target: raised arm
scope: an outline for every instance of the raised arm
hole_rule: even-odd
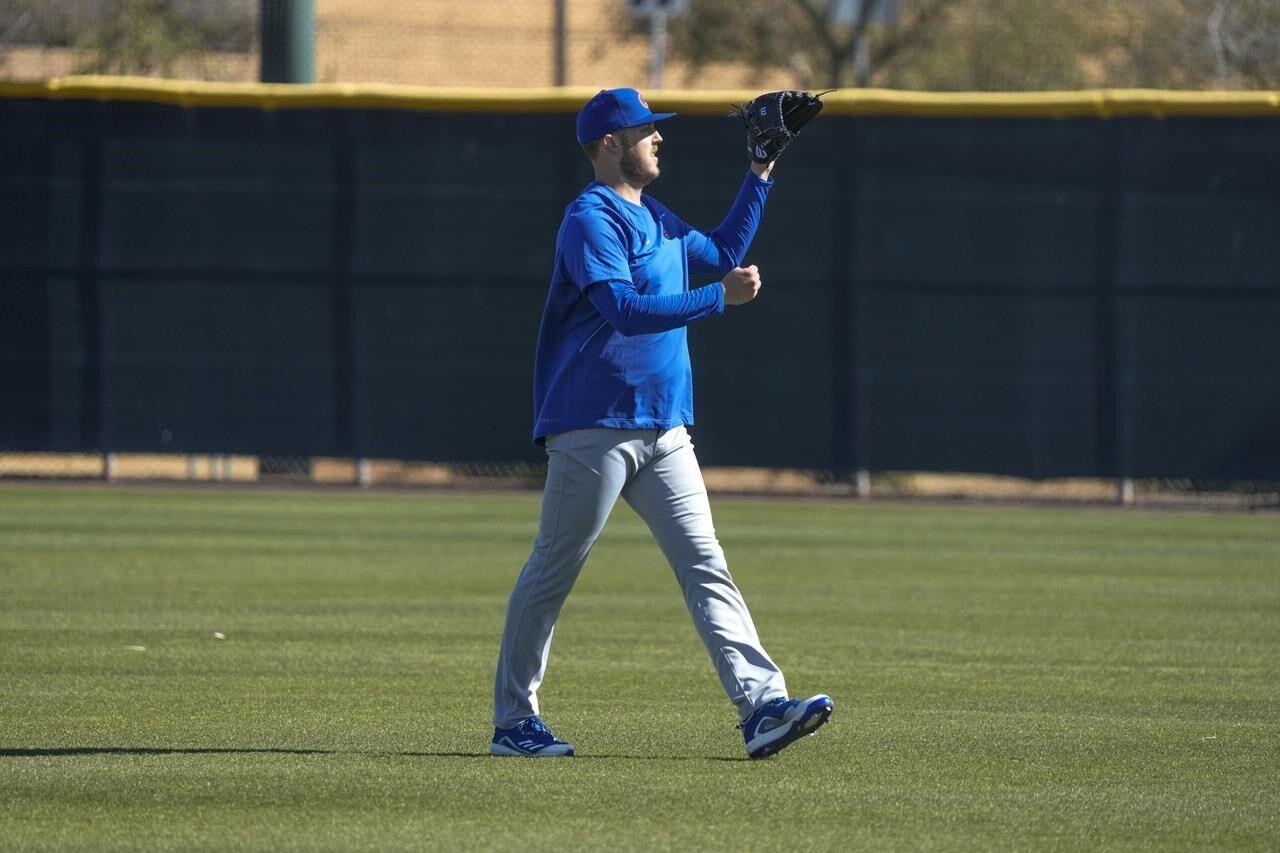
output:
[[[761,221],[764,207],[772,182],[769,178],[773,164],[758,164],[753,162],[728,213],[720,224],[709,233],[689,229],[685,237],[686,249],[691,273],[723,276],[741,263]]]

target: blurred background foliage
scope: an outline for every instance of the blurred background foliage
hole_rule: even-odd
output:
[[[257,0],[224,0],[218,3],[201,0],[0,0],[0,50],[6,45],[21,44],[73,49],[75,56],[73,73],[171,75],[181,59],[205,52],[249,52],[255,45]]]
[[[693,0],[688,15],[671,19],[672,51],[698,64],[734,58],[745,59],[758,71],[787,69],[799,87],[860,86],[934,90],[1046,90],[1102,87],[1209,88],[1243,89],[1280,87],[1280,2],[1273,0],[1084,0],[804,0]]]

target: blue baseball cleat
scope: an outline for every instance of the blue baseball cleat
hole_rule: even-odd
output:
[[[500,756],[548,757],[559,756],[574,756],[574,749],[571,744],[558,740],[538,715],[522,721],[512,728],[496,728],[490,747],[490,754]]]
[[[755,759],[770,757],[799,738],[815,733],[829,718],[833,710],[833,700],[825,694],[818,694],[805,700],[778,698],[756,709],[740,727],[743,731],[746,748],[750,758]]]

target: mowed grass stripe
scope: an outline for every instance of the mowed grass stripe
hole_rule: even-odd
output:
[[[768,762],[745,762],[735,718],[689,623],[674,580],[640,520],[620,505],[564,610],[542,696],[547,717],[581,754],[568,762],[507,761],[487,757],[490,681],[507,595],[536,531],[538,496],[0,486],[0,846],[24,849],[240,848],[829,849],[1273,849],[1280,844],[1280,704],[1280,517],[1264,514],[1203,514],[715,499],[716,526],[764,640],[796,693],[831,692],[838,711],[824,731]]]

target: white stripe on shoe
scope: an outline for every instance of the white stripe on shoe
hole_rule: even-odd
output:
[[[523,748],[505,737],[490,743],[490,754],[495,756],[512,757],[544,757],[573,756],[574,752],[572,745],[565,743],[557,743],[540,749],[534,744],[532,749]]]

